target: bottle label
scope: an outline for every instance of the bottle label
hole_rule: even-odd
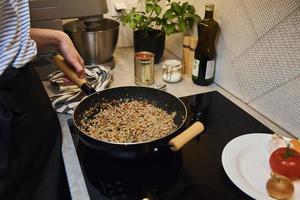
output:
[[[199,66],[200,62],[199,60],[195,58],[194,61],[192,70],[192,74],[193,76],[198,77],[199,70]]]
[[[205,78],[206,79],[210,79],[214,76],[215,64],[215,60],[209,60],[211,61],[207,61],[206,69]]]

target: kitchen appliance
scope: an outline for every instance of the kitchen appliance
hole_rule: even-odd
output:
[[[200,120],[205,126],[205,131],[187,144],[180,151],[171,154],[165,151],[160,152],[166,156],[153,157],[151,161],[145,161],[131,162],[116,160],[86,146],[79,139],[71,119],[68,121],[71,133],[87,186],[88,192],[91,200],[147,200],[212,200],[238,200],[242,199],[246,200],[251,198],[236,187],[230,180],[222,167],[221,156],[223,148],[229,141],[238,136],[249,133],[272,133],[272,131],[237,106],[218,92],[215,91],[207,93],[194,95],[180,98],[185,104],[187,108],[188,114],[184,127],[189,127],[191,123]]]
[[[99,20],[104,14],[108,12],[107,3],[106,5],[106,0],[83,0],[85,1],[79,0],[29,0],[30,10],[31,22],[44,22],[45,25],[51,23],[55,23],[56,20],[76,18],[81,18],[87,20],[87,21],[92,20],[92,21]]]
[[[82,57],[87,65],[91,65],[104,64],[112,61],[114,51],[117,45],[119,32],[119,23],[115,20],[103,18],[99,20],[90,22],[90,21],[81,20],[77,20],[69,22],[63,25],[64,30],[70,37],[79,53]]]
[[[74,19],[79,19],[67,25],[66,28],[74,44],[87,65],[100,64],[108,66],[112,68],[114,67],[113,54],[117,44],[119,31],[119,22],[112,20],[103,18],[103,15],[108,12],[106,0],[29,0],[31,21],[31,26],[37,28],[46,28],[64,30],[63,23],[64,25],[63,19],[74,20]],[[40,50],[38,52],[39,55],[49,54],[57,51],[52,48]]]

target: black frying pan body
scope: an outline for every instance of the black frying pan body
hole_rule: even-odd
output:
[[[166,92],[159,90],[147,87],[133,86],[128,86],[124,87],[120,87],[108,89],[95,93],[87,97],[81,101],[74,111],[73,120],[78,132],[80,139],[89,147],[94,149],[103,150],[110,154],[119,157],[127,157],[146,156],[144,155],[153,151],[157,152],[161,146],[167,146],[169,140],[177,135],[181,132],[183,124],[184,124],[187,116],[187,112],[186,108],[184,104],[181,100],[174,96]],[[100,109],[99,105],[104,102],[112,102],[115,100],[121,100],[119,99],[140,100],[146,100],[169,113],[176,112],[176,117],[175,115],[174,121],[178,128],[167,136],[160,138],[156,140],[143,142],[139,143],[112,143],[110,142],[97,140],[85,134],[83,130],[80,129],[80,122],[83,116],[83,113],[88,109],[92,107],[98,106]]]

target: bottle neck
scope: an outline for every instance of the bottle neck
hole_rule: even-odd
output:
[[[205,19],[213,19],[213,11],[207,11],[206,9],[205,14],[204,20]]]

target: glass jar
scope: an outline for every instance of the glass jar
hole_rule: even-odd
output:
[[[176,83],[181,81],[182,79],[182,64],[180,60],[174,59],[169,59],[165,61],[164,62],[162,68],[162,77],[163,81],[170,83]]]

